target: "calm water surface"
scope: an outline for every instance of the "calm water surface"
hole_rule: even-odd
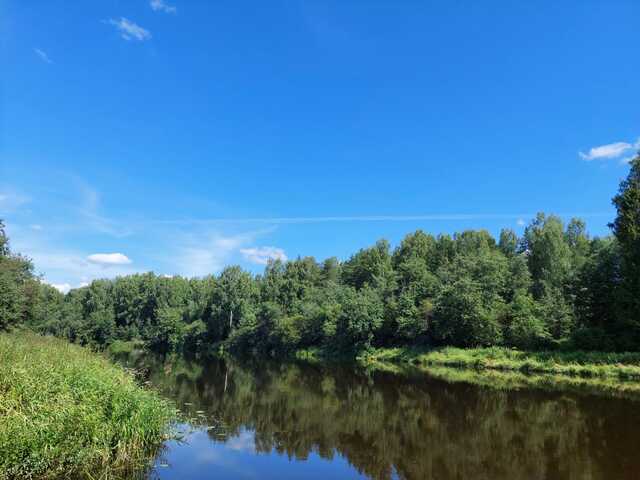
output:
[[[450,383],[422,374],[367,373],[354,368],[327,368],[296,364],[246,364],[219,361],[191,362],[180,358],[167,361],[144,359],[148,379],[167,396],[173,399],[191,420],[181,426],[185,439],[168,442],[156,461],[150,478],[171,479],[440,479],[640,479],[640,401],[534,390],[503,391],[462,383]]]

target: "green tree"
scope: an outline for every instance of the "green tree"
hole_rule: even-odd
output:
[[[519,291],[515,295],[506,312],[507,322],[505,333],[505,343],[509,345],[524,349],[537,349],[546,346],[550,339],[550,335],[547,329],[547,325],[541,317],[541,311],[532,296],[524,291]]]
[[[37,285],[33,275],[33,264],[26,258],[11,252],[8,236],[6,234],[4,222],[0,219],[0,331],[9,327],[27,321],[28,303],[29,299],[27,294],[30,288],[33,290]]]
[[[500,344],[502,340],[502,333],[501,326],[499,321],[504,305],[500,298],[496,296],[489,300],[479,284],[468,278],[463,278],[444,287],[435,302],[431,332],[432,336],[438,343],[466,347],[486,346]]]
[[[576,306],[581,328],[598,329],[602,335],[606,332],[613,334],[616,328],[616,303],[621,275],[621,256],[618,242],[615,238],[593,239],[589,254],[580,272],[577,293]]]
[[[217,281],[212,298],[213,309],[212,322],[209,327],[214,333],[214,338],[222,340],[230,336],[236,327],[244,320],[249,320],[249,317],[254,317],[254,305],[258,293],[257,286],[250,273],[244,271],[238,266],[224,268]]]
[[[395,287],[395,274],[393,268],[391,256],[389,251],[390,247],[386,240],[379,240],[374,246],[366,249],[362,249],[343,264],[342,273],[344,283],[358,289],[360,289],[366,286],[376,289],[384,295],[389,294]]]
[[[389,302],[389,314],[387,320],[388,326],[382,330],[382,335],[391,336],[402,343],[419,341],[420,337],[426,333],[431,309],[425,308],[437,294],[440,288],[440,281],[435,273],[438,268],[437,241],[432,237],[419,230],[406,236],[393,254],[393,264],[397,280],[398,290],[393,300]]]
[[[508,257],[512,257],[516,255],[518,248],[519,240],[516,234],[513,230],[509,229],[502,229],[500,233],[499,244],[499,249],[504,255]]]
[[[340,299],[340,311],[337,321],[336,337],[343,350],[359,350],[366,349],[371,346],[378,329],[382,326],[384,315],[384,305],[377,290],[365,285],[358,291],[351,287],[342,289]]]
[[[565,235],[561,218],[552,215],[548,216],[540,212],[534,221],[526,228],[524,236],[524,246],[528,256],[528,263],[533,282],[533,294],[536,299],[543,297],[548,289],[563,289],[566,285],[571,269],[571,251],[565,239]]]
[[[183,320],[183,309],[175,307],[160,307],[156,315],[157,319],[153,329],[148,336],[148,343],[150,348],[156,351],[163,352],[178,351],[183,345],[186,332],[186,325]]]
[[[619,193],[612,199],[618,215],[610,226],[619,243],[622,256],[621,272],[622,278],[618,297],[620,322],[626,331],[626,345],[630,348],[638,348],[640,344],[640,152],[631,162],[628,177],[620,184]]]

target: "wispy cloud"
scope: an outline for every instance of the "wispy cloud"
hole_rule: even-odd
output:
[[[283,249],[275,247],[266,246],[264,247],[256,247],[240,249],[240,252],[247,261],[261,265],[267,265],[270,260],[277,260],[286,261],[287,257]]]
[[[635,143],[621,142],[616,142],[599,146],[593,147],[586,153],[582,152],[579,152],[580,157],[586,161],[599,160],[607,160],[619,158],[623,155],[634,149],[640,149],[640,137]]]
[[[262,232],[248,232],[232,235],[228,235],[218,232],[212,232],[199,235],[192,234],[183,239],[183,246],[179,248],[177,254],[172,256],[176,269],[181,274],[187,276],[203,276],[219,272],[223,269],[242,247],[252,243]]]
[[[326,223],[343,222],[378,222],[441,221],[495,220],[517,220],[523,218],[532,218],[536,216],[536,211],[527,213],[514,213],[496,214],[492,213],[480,214],[434,214],[412,215],[373,215],[351,216],[328,216],[306,217],[267,217],[233,218],[190,219],[174,220],[152,220],[147,223],[154,225],[194,225],[207,226],[231,224],[269,224],[273,225],[286,224]],[[581,217],[585,218],[596,217],[609,217],[612,213],[600,212],[574,212],[572,213],[557,213],[561,217]]]
[[[106,198],[104,206],[99,192],[83,179],[68,174],[55,177],[63,183],[56,184],[54,178],[48,190],[42,190],[27,208],[15,209],[16,213],[7,215],[14,250],[23,253],[32,258],[37,271],[42,273],[46,281],[60,285],[68,284],[73,288],[97,278],[110,278],[153,269],[160,273],[201,276],[218,273],[226,266],[234,263],[263,265],[271,259],[287,259],[286,251],[273,245],[267,236],[275,231],[280,224],[313,224],[335,222],[355,222],[468,221],[491,220],[512,225],[521,220],[535,217],[535,213],[427,213],[419,215],[376,215],[227,218],[181,219],[154,219],[125,217],[121,211],[110,209]],[[6,206],[31,200],[8,186],[1,186],[0,191],[0,219]],[[563,217],[610,217],[612,213],[573,213],[559,213]],[[44,229],[40,232],[37,225],[43,225]]]
[[[53,62],[46,53],[42,50],[38,48],[34,48],[34,51],[40,59],[46,63],[50,64],[54,63]]]
[[[16,192],[10,189],[0,191],[0,214],[4,214],[15,211],[15,210],[31,201],[31,198],[25,195]]]
[[[105,216],[100,213],[100,193],[80,178],[74,177],[74,181],[79,191],[81,197],[76,208],[81,217],[83,218],[88,226],[101,233],[104,233],[119,238],[126,237],[132,233],[131,229],[122,223],[114,220]]]
[[[176,13],[177,10],[175,6],[170,5],[163,0],[150,0],[150,4],[151,8],[155,11],[160,11],[166,13]]]
[[[122,265],[127,265],[133,262],[125,255],[121,253],[97,253],[87,256],[87,261],[96,264],[105,266]]]
[[[118,31],[121,37],[122,38],[128,41],[132,40],[143,41],[149,40],[152,36],[150,32],[137,24],[123,17],[122,16],[119,20],[109,19],[106,23],[113,25]]]

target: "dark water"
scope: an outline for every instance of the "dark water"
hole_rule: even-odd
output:
[[[367,373],[353,368],[325,368],[306,365],[257,363],[252,365],[221,361],[191,362],[179,358],[165,363],[156,360],[147,364],[148,379],[193,419],[183,426],[185,440],[168,442],[157,460],[151,477],[165,479],[425,479],[640,479],[640,403],[632,400],[535,390],[503,391],[459,382],[452,383],[422,374]]]

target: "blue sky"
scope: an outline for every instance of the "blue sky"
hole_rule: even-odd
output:
[[[495,234],[504,226],[520,230],[536,211],[585,217],[592,234],[604,235],[614,212],[609,201],[628,170],[625,161],[640,147],[639,1],[494,2],[324,1],[221,2],[186,0],[96,0],[89,2],[4,0],[0,9],[1,60],[0,215],[7,222],[14,249],[31,256],[46,281],[68,289],[98,278],[150,270],[160,274],[205,275],[235,262],[258,273],[268,257],[333,256],[343,258],[382,237],[396,244],[404,234],[419,228],[435,233],[483,227]]]

